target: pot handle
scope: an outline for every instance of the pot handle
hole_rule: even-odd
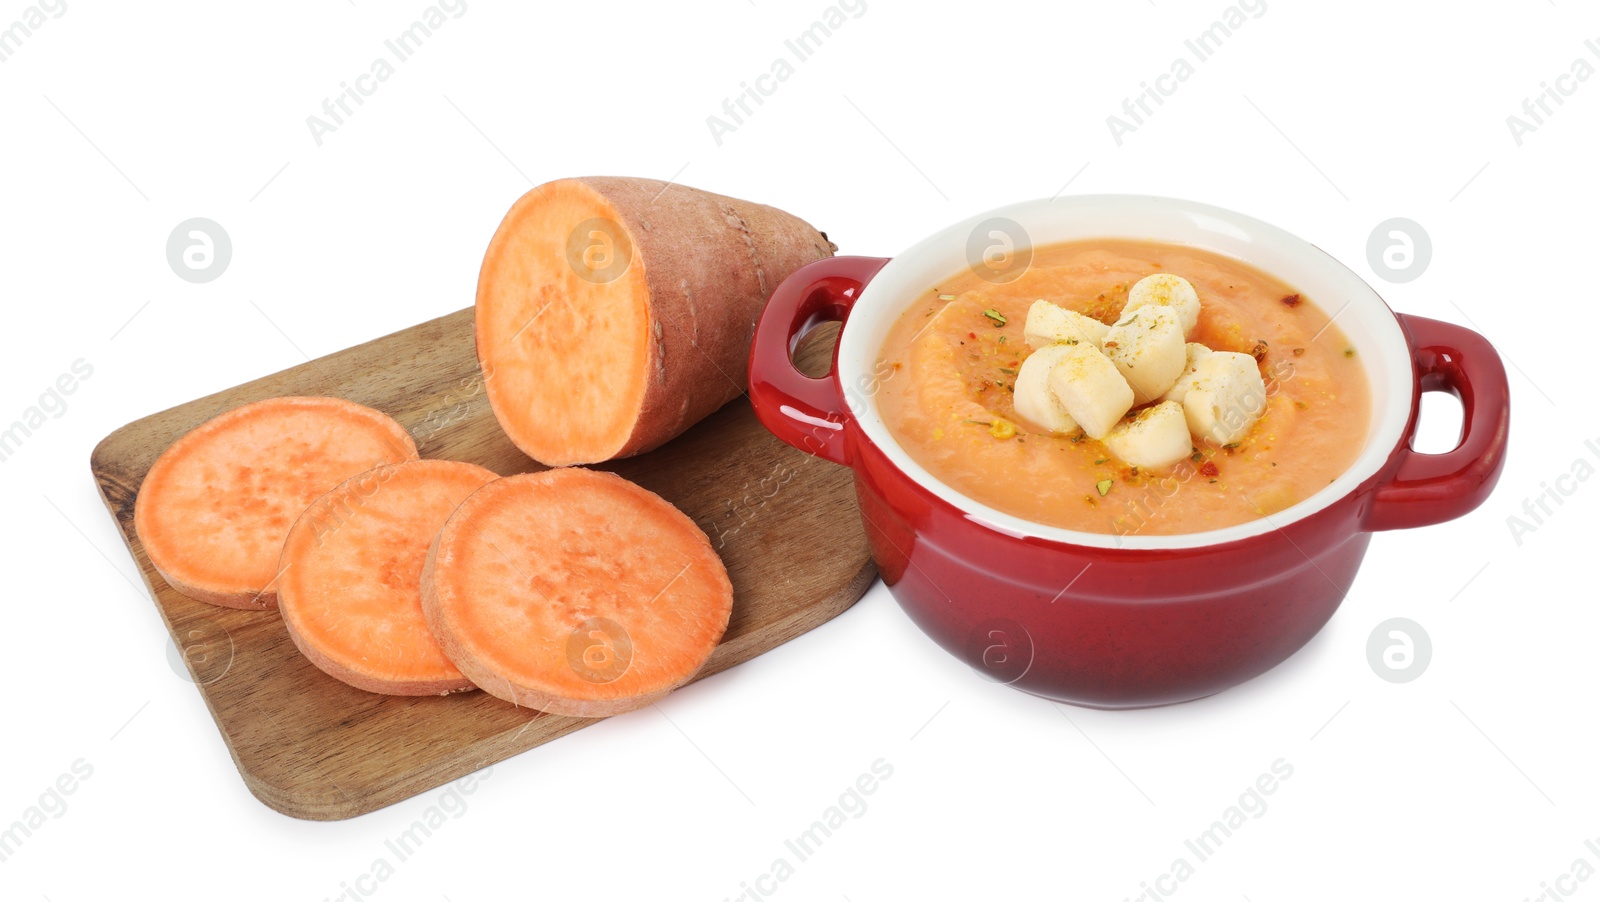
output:
[[[1418,316],[1397,314],[1411,347],[1415,368],[1415,398],[1428,391],[1447,391],[1459,397],[1463,407],[1463,427],[1457,448],[1439,455],[1413,451],[1415,419],[1397,455],[1399,462],[1374,493],[1365,526],[1372,531],[1431,525],[1460,517],[1479,506],[1490,495],[1504,465],[1509,425],[1509,390],[1504,366],[1497,352],[1483,335],[1460,326]]]
[[[793,364],[793,353],[800,340],[816,326],[829,321],[845,321],[864,287],[889,260],[885,258],[847,256],[826,258],[804,266],[785,279],[772,294],[756,326],[749,364],[750,400],[759,421],[778,438],[803,451],[838,464],[850,463],[843,427],[848,418],[847,401],[838,385],[837,348],[828,375],[818,378],[803,374]]]

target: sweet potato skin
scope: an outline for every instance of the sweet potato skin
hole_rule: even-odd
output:
[[[776,285],[800,267],[833,254],[828,238],[804,221],[777,208],[649,179],[597,177],[582,180],[613,203],[635,245],[636,263],[644,266],[650,291],[653,335],[649,387],[633,434],[616,456],[625,457],[648,451],[678,435],[748,389],[748,354],[757,320]]]
[[[653,179],[599,176],[555,181],[529,191],[514,204],[486,253],[485,274],[522,206],[541,203],[546,195],[580,186],[603,199],[631,245],[629,266],[642,267],[649,296],[649,354],[643,398],[630,434],[613,453],[597,459],[570,459],[545,447],[533,448],[518,440],[524,452],[550,466],[590,463],[647,452],[670,440],[747,390],[748,354],[756,321],[776,285],[803,265],[832,255],[834,248],[825,235],[797,217],[776,208]],[[481,321],[477,335],[480,363],[487,361]],[[480,280],[480,304],[486,291]]]

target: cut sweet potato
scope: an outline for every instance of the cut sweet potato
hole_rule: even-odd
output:
[[[178,439],[157,458],[142,482],[135,504],[135,531],[153,566],[176,591],[198,600],[228,607],[262,610],[276,606],[275,578],[284,541],[291,526],[311,502],[345,480],[378,465],[418,458],[416,445],[403,426],[381,412],[342,399],[325,397],[278,397],[247,404],[213,418]]]
[[[495,480],[468,498],[447,521],[429,552],[423,578],[423,607],[434,635],[461,671],[484,691],[515,704],[554,713],[584,717],[608,716],[651,703],[692,678],[704,665],[726,629],[732,609],[732,590],[724,565],[696,524],[666,500],[614,474],[573,467]]]
[[[598,462],[645,452],[674,437],[745,390],[753,327],[772,290],[795,269],[833,253],[831,242],[807,223],[778,209],[650,179],[595,177],[554,181],[529,191],[512,206],[490,242],[480,273],[476,304],[476,343],[492,410],[511,440],[530,457],[551,466]]]
[[[312,503],[291,528],[281,556],[278,598],[285,625],[296,646],[320,669],[360,690],[393,695],[435,695],[476,688],[443,653],[428,627],[422,609],[420,586],[424,562],[432,541],[453,510],[471,494],[498,476],[492,471],[467,463],[439,460],[420,460],[385,465],[352,478]]]

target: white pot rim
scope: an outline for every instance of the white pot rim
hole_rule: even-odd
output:
[[[1319,512],[1348,495],[1382,469],[1403,438],[1414,399],[1412,352],[1393,312],[1366,282],[1323,250],[1278,227],[1234,211],[1186,200],[1149,195],[1069,195],[1008,205],[947,226],[897,255],[869,282],[855,302],[839,340],[837,375],[857,427],[895,466],[923,488],[962,511],[968,520],[1005,534],[1086,547],[1138,550],[1175,550],[1223,544],[1270,533]],[[886,427],[874,398],[874,367],[891,326],[914,298],[968,265],[972,236],[986,238],[997,230],[1009,234],[1018,249],[1084,239],[1131,239],[1194,247],[1245,262],[1286,282],[1334,318],[1355,348],[1368,377],[1373,407],[1362,452],[1351,466],[1324,489],[1279,513],[1222,529],[1163,536],[1088,532],[1038,524],[987,506],[945,484],[912,459]]]

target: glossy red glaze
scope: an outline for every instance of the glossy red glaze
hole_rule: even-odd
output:
[[[850,411],[870,395],[869,386],[841,386],[836,366],[827,378],[805,377],[791,363],[792,348],[808,329],[827,319],[846,320],[864,285],[888,262],[881,258],[841,257],[810,263],[779,285],[757,326],[750,364],[751,401],[764,426],[793,446],[854,469],[860,509],[882,577],[905,612],[930,637],[985,676],[1052,699],[1096,707],[1142,707],[1201,698],[1260,675],[1296,652],[1328,621],[1351,585],[1374,530],[1426,525],[1460,517],[1486,499],[1503,466],[1510,418],[1505,369],[1488,341],[1468,329],[1420,317],[1397,316],[1414,356],[1411,413],[1402,439],[1379,471],[1330,506],[1267,533],[1232,542],[1180,549],[1097,548],[1010,534],[969,517],[900,470],[858,427]],[[1464,402],[1464,425],[1459,448],[1437,456],[1410,449],[1421,392],[1450,390]]]
[[[1428,525],[1454,519],[1477,507],[1490,494],[1504,466],[1509,427],[1509,391],[1504,368],[1496,351],[1482,335],[1457,325],[1399,313],[1398,319],[1413,353],[1414,387],[1411,418],[1404,441],[1391,458],[1397,469],[1375,494],[1365,528],[1378,530]],[[1421,392],[1444,391],[1457,395],[1463,406],[1463,430],[1457,449],[1441,454],[1423,454],[1410,449]]]

